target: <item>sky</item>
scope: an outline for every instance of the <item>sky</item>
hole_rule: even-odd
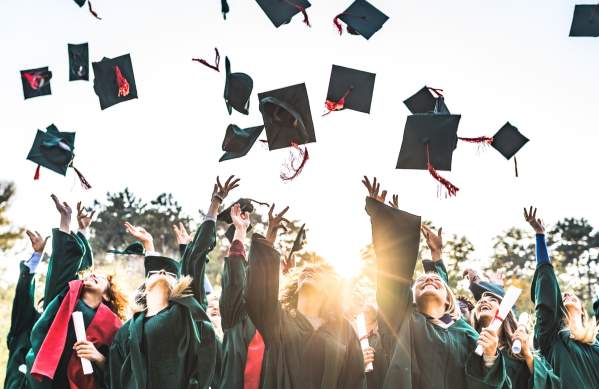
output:
[[[88,203],[126,187],[148,200],[163,192],[172,192],[190,215],[207,208],[215,176],[237,174],[243,182],[229,200],[245,196],[290,207],[288,217],[304,221],[309,229],[308,248],[339,264],[357,262],[361,248],[370,241],[370,222],[364,210],[365,191],[360,181],[363,175],[378,176],[386,190],[398,194],[401,208],[443,226],[445,232],[468,235],[482,264],[490,259],[492,237],[512,226],[524,227],[521,207],[535,203],[548,224],[567,216],[584,217],[599,227],[597,166],[599,159],[597,64],[599,60],[599,39],[568,37],[575,1],[555,0],[454,1],[436,0],[375,0],[371,2],[391,18],[370,40],[337,32],[331,20],[352,2],[345,0],[314,0],[308,11],[313,28],[306,28],[300,15],[276,30],[254,0],[228,0],[231,10],[226,21],[221,17],[219,0],[180,1],[96,0],[92,4],[103,20],[97,20],[73,1],[0,0],[0,132],[0,179],[14,181],[18,190],[9,214],[15,224],[47,233],[59,220],[50,198],[51,192],[74,204],[78,199]],[[442,173],[461,189],[455,199],[438,198],[436,182],[424,171],[395,170],[408,110],[401,102],[425,85],[443,88],[449,110],[462,116],[458,132],[459,136],[493,135],[508,120],[531,140],[518,154],[520,177],[515,179],[513,165],[492,149],[477,154],[476,147],[460,144],[454,153],[452,171]],[[278,175],[287,150],[269,152],[258,142],[245,158],[218,163],[224,131],[230,122],[244,128],[262,124],[256,93],[306,82],[318,142],[308,145],[310,159],[302,174],[290,183],[282,183]],[[91,81],[68,82],[67,43],[89,43],[91,61],[131,53],[139,98],[101,111]],[[77,131],[75,163],[94,187],[84,192],[71,170],[66,178],[44,169],[39,181],[32,180],[36,165],[25,159],[37,130],[53,123],[62,131]],[[322,117],[332,64],[377,73],[371,114],[344,110]],[[236,112],[229,116],[223,100],[224,72],[218,73],[190,60],[193,56],[213,60],[214,47],[231,60],[233,71],[245,72],[255,80],[248,117]],[[48,66],[53,73],[51,96],[23,100],[19,70]]]

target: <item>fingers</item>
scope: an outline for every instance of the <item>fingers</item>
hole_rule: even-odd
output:
[[[289,206],[288,206],[284,208],[283,211],[278,214],[277,217],[278,218],[282,220],[284,215],[286,214],[289,209]]]
[[[269,210],[268,214],[269,220],[272,220],[273,218],[273,213],[275,205],[274,203],[273,203]]]
[[[36,237],[34,233],[28,230],[26,230],[26,233],[31,241],[33,242],[34,239],[36,239]]]
[[[442,227],[440,227],[438,231],[437,237],[438,236],[440,238],[442,238]]]
[[[78,213],[80,213],[84,210],[81,207],[81,201],[79,201],[78,203],[77,201],[77,206],[76,206]]]
[[[229,176],[225,183],[224,188],[228,188],[234,176],[232,175],[230,176]]]
[[[54,202],[56,207],[59,209],[61,208],[61,204],[59,200],[55,194],[51,194],[51,198]]]

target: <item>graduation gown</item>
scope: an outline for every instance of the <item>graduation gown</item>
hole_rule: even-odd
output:
[[[34,273],[31,273],[30,269],[24,262],[20,262],[20,274],[16,287],[13,301],[11,319],[11,324],[7,339],[7,346],[9,354],[6,369],[6,375],[4,383],[4,389],[22,389],[27,388],[26,372],[22,371],[25,367],[25,357],[31,346],[30,337],[31,331],[35,323],[38,319],[40,315],[35,308],[34,296],[35,286]]]
[[[110,381],[112,389],[139,389],[152,388],[169,389],[182,388],[197,389],[209,387],[214,375],[217,351],[217,343],[213,327],[205,310],[207,303],[203,283],[207,255],[213,249],[215,242],[215,222],[206,220],[198,230],[193,241],[186,249],[181,262],[181,274],[193,276],[192,289],[194,295],[172,298],[165,309],[152,317],[146,318],[145,311],[137,313],[118,332],[110,349]]]
[[[382,345],[381,339],[377,331],[373,331],[368,336],[369,346],[375,350],[375,359],[373,363],[373,371],[366,373],[367,389],[378,389],[383,387],[388,361]]]
[[[493,388],[502,388],[506,381],[505,362],[501,353],[491,367],[485,367],[482,358],[474,353],[478,333],[462,319],[457,320],[446,329],[434,324],[416,309],[413,300],[411,284],[416,262],[416,254],[406,249],[412,240],[418,240],[419,229],[405,226],[419,224],[419,217],[392,208],[367,197],[366,209],[371,218],[374,247],[378,262],[377,303],[379,307],[378,322],[379,331],[385,352],[390,358],[384,384],[385,388],[419,389],[456,388],[472,389]]]
[[[265,389],[309,389],[316,388],[327,389],[342,388],[346,389],[363,388],[365,383],[363,354],[356,333],[348,321],[344,319],[325,323],[316,330],[300,312],[292,313],[284,310],[278,300],[280,264],[280,255],[265,239],[254,233],[249,256],[249,268],[247,274],[247,286],[245,291],[247,312],[250,318],[263,337],[266,347],[265,359],[262,372],[261,387]]]
[[[82,282],[78,280],[78,272],[92,265],[91,249],[87,240],[82,234],[69,234],[54,228],[52,236],[52,254],[49,262],[44,295],[44,311],[34,326],[31,333],[31,347],[26,357],[28,383],[31,388],[68,388],[71,383],[84,387],[108,388],[104,378],[105,374],[104,370],[92,363],[94,370],[93,375],[83,377],[79,361],[72,349],[76,339],[71,314],[74,310],[82,312],[88,338],[108,360],[108,347],[121,323],[119,318],[104,304],[95,309],[87,306],[80,298],[83,289]],[[52,348],[57,347],[61,350],[57,363],[53,378],[31,376],[38,367],[46,364],[37,360],[38,354],[47,341],[53,344]],[[64,343],[60,344],[59,338],[54,339],[56,335],[55,328],[65,326]],[[58,314],[64,322],[55,324]]]
[[[565,310],[562,300],[562,296],[553,267],[550,263],[542,263],[537,266],[533,279],[531,295],[535,304],[536,318],[534,333],[534,345],[547,360],[561,380],[563,389],[599,388],[599,344],[596,340],[593,345],[584,344],[571,339],[569,331],[565,329],[563,323]]]

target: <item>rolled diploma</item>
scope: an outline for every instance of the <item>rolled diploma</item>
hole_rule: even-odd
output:
[[[522,290],[514,287],[509,287],[499,307],[498,313],[494,319],[488,327],[490,330],[496,331],[500,328],[503,321],[512,308],[515,304]],[[475,353],[480,356],[482,356],[484,351],[480,345],[475,349]]]
[[[356,322],[357,320],[357,329],[361,347],[363,350],[370,347],[367,335],[365,317],[363,313],[362,313],[357,316]],[[373,365],[371,361],[365,368],[365,372],[369,372],[373,370]]]
[[[85,325],[83,319],[82,312],[78,311],[74,311],[72,314],[73,322],[77,341],[86,341]],[[91,362],[87,359],[81,358],[82,367],[84,375],[88,375],[93,373],[93,368]]]

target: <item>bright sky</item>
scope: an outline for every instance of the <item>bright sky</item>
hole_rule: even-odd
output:
[[[71,1],[6,0],[0,3],[1,60],[0,65],[0,130],[3,134],[0,152],[0,179],[15,180],[18,192],[10,215],[16,224],[47,232],[59,222],[49,196],[52,192],[73,203],[79,199],[89,202],[126,186],[148,200],[165,191],[172,192],[190,214],[207,206],[215,175],[237,174],[243,178],[241,188],[230,197],[246,196],[291,206],[289,217],[303,219],[309,227],[309,248],[338,263],[356,261],[360,250],[370,239],[370,225],[364,211],[363,174],[377,175],[389,191],[400,194],[400,207],[443,226],[448,233],[468,234],[483,260],[490,254],[491,238],[512,225],[523,226],[521,207],[531,203],[538,205],[548,223],[566,216],[585,217],[599,227],[597,168],[599,161],[597,64],[599,60],[599,39],[568,37],[575,1],[555,0],[452,1],[438,0],[372,0],[390,19],[370,41],[345,33],[339,36],[331,20],[352,2],[348,0],[315,0],[308,11],[313,28],[306,28],[299,14],[290,24],[275,29],[255,1],[229,0],[231,12],[225,22],[221,17],[219,0],[182,1],[96,0],[92,4],[103,20],[99,21]],[[518,154],[520,178],[514,178],[513,165],[491,148],[478,156],[473,146],[460,144],[454,155],[452,172],[444,175],[461,189],[456,199],[438,199],[435,183],[425,171],[394,170],[408,111],[401,102],[424,85],[443,88],[450,111],[463,114],[458,133],[462,136],[492,135],[508,120],[532,140]],[[262,124],[256,93],[303,82],[307,84],[318,143],[309,145],[311,159],[300,177],[288,185],[279,181],[279,169],[288,151],[268,152],[260,143],[244,158],[218,164],[225,127],[230,123],[248,127]],[[101,111],[91,81],[68,82],[67,43],[89,42],[91,61],[131,53],[139,98]],[[25,159],[37,130],[53,123],[64,131],[77,131],[75,162],[94,187],[83,192],[71,170],[66,178],[43,169],[40,182],[32,181],[35,165]],[[377,73],[371,115],[348,111],[321,117],[332,63]],[[229,117],[222,96],[225,76],[190,60],[194,57],[213,59],[214,46],[231,59],[233,71],[249,73],[255,82],[249,117],[235,112]],[[47,66],[53,71],[52,96],[23,100],[19,70]]]

